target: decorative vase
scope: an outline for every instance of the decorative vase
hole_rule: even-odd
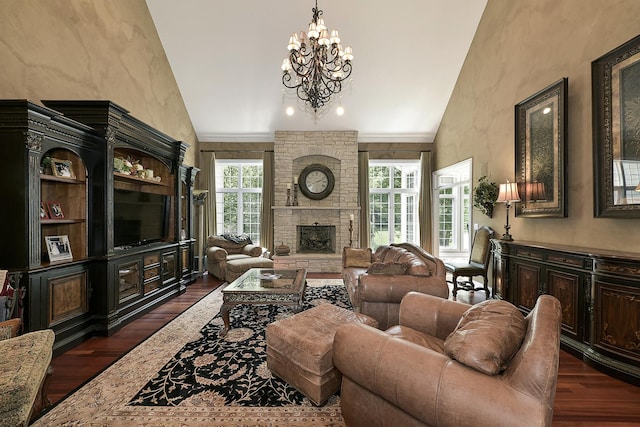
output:
[[[290,251],[290,248],[282,242],[280,246],[279,244],[275,249],[275,254],[279,256],[288,256]]]
[[[485,213],[487,217],[492,218],[493,210],[493,206],[491,205],[486,205],[485,208]]]

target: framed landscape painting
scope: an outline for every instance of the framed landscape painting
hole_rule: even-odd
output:
[[[567,118],[568,114],[567,104],[568,78],[563,78],[515,105],[515,170],[521,202],[516,204],[516,216],[529,217],[567,217],[566,166]]]

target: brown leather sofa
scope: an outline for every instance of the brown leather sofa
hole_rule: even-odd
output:
[[[347,247],[343,249],[343,267],[342,274],[344,283],[355,311],[360,312],[376,319],[383,330],[398,323],[398,315],[402,298],[411,290],[448,299],[449,290],[446,280],[446,271],[443,262],[420,247],[410,243],[399,243],[377,247],[375,254],[368,248],[364,249]]]
[[[273,261],[267,258],[260,257],[263,253],[263,248],[248,241],[243,242],[241,241],[235,242],[219,235],[213,235],[208,237],[207,242],[207,267],[208,273],[214,275],[217,279],[225,280],[229,283],[236,279],[250,268],[273,268]]]
[[[340,327],[335,335],[333,352],[335,365],[343,375],[341,394],[342,414],[348,426],[530,426],[551,426],[558,371],[561,316],[559,300],[549,295],[540,296],[534,308],[525,318],[516,307],[504,301],[490,300],[473,306],[412,292],[403,299],[400,314],[400,324],[384,332],[364,325],[351,324]]]

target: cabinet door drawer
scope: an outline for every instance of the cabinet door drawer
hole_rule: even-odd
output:
[[[548,268],[547,271],[547,292],[557,298],[561,302],[562,318],[562,327],[564,332],[580,342],[583,339],[581,330],[580,313],[580,304],[581,298],[579,294],[581,289],[580,284],[580,275],[564,271],[556,270]]]
[[[636,366],[640,365],[640,288],[611,283],[601,279],[596,279],[593,292],[594,298],[594,315],[593,334],[594,339],[593,346],[615,355],[619,358],[624,358]]]
[[[155,255],[148,255],[144,257],[144,265],[145,267],[151,265],[160,263],[159,262],[159,255],[157,254],[153,254]]]
[[[144,285],[144,293],[146,294],[158,289],[160,282],[159,280],[152,280],[154,281],[146,282]]]
[[[514,298],[515,300],[515,305],[527,312],[529,312],[534,306],[540,293],[540,286],[542,282],[541,271],[541,266],[536,264],[532,264],[521,262],[516,262],[514,265],[514,274],[516,286]]]
[[[87,272],[84,271],[79,273],[50,279],[48,282],[49,292],[49,314],[48,325],[49,327],[74,317],[88,312],[88,289]]]
[[[151,279],[157,277],[159,277],[159,267],[155,267],[153,268],[145,269],[144,272],[144,279],[146,280]]]

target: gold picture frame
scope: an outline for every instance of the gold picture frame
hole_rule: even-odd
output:
[[[74,179],[76,178],[75,174],[73,170],[73,165],[71,161],[67,160],[52,158],[51,161],[51,168],[54,176],[64,178]]]

